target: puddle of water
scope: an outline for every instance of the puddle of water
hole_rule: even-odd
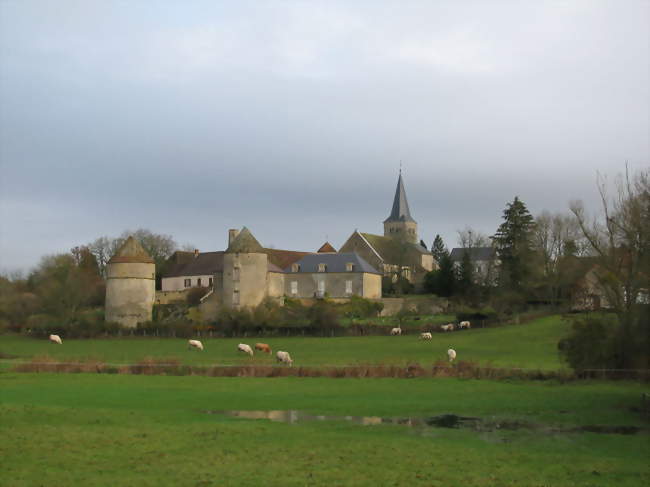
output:
[[[427,417],[393,417],[314,415],[297,410],[271,410],[267,411],[243,410],[207,410],[203,413],[221,415],[246,419],[264,419],[276,422],[291,424],[322,421],[345,421],[365,426],[386,424],[401,425],[420,430],[431,428],[460,428],[469,429],[479,432],[510,431],[521,430],[537,431],[549,433],[574,433],[587,432],[605,434],[620,434],[629,435],[647,431],[635,426],[618,426],[592,425],[573,427],[551,427],[517,421],[488,421],[473,417],[466,417],[453,414],[449,414]]]

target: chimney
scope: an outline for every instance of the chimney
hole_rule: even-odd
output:
[[[194,249],[194,256],[195,258],[198,257],[199,253],[199,249]]]
[[[238,235],[239,234],[239,230],[235,229],[229,229],[229,233],[228,244],[229,245],[233,242]]]

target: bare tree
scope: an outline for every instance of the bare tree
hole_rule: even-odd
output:
[[[648,293],[650,286],[649,280],[650,258],[650,172],[646,169],[631,176],[626,168],[625,176],[619,176],[615,182],[613,195],[608,194],[607,181],[599,175],[598,180],[598,188],[601,200],[601,216],[590,221],[581,202],[572,202],[570,207],[577,220],[579,227],[591,250],[596,257],[599,268],[596,274],[600,286],[613,308],[620,314],[628,314],[638,301],[641,293]]]
[[[457,230],[458,236],[458,243],[460,247],[464,248],[468,248],[487,247],[491,246],[491,241],[489,237],[481,232],[477,231],[467,225],[463,230]]]

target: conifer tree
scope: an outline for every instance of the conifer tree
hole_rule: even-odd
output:
[[[512,203],[508,203],[503,213],[503,222],[499,227],[496,234],[492,237],[501,262],[500,284],[513,289],[519,289],[526,286],[528,277],[530,276],[532,264],[532,242],[534,226],[534,220],[523,202],[516,196]]]
[[[448,250],[445,245],[441,236],[437,233],[431,248],[431,252],[439,265],[443,256],[449,254]]]

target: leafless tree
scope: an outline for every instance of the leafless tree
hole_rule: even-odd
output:
[[[647,295],[650,288],[649,278],[650,260],[650,173],[646,168],[631,176],[626,167],[626,173],[615,180],[613,195],[608,193],[609,186],[602,176],[598,176],[598,186],[601,202],[601,216],[589,220],[581,202],[577,201],[571,203],[571,210],[577,220],[579,227],[591,250],[597,259],[598,270],[596,274],[600,286],[609,302],[618,313],[624,314],[629,313],[642,294]]]

